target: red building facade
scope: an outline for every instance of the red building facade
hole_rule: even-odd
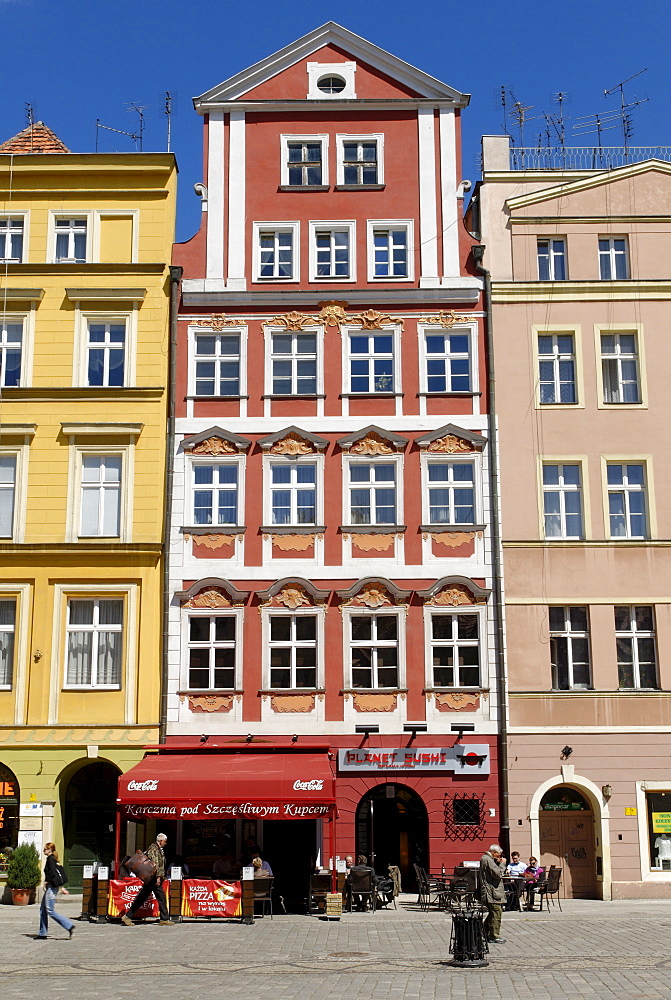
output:
[[[497,725],[490,524],[487,390],[481,283],[469,254],[473,241],[461,223],[460,113],[469,98],[331,22],[195,100],[204,122],[203,224],[192,240],[175,248],[174,263],[183,269],[178,321],[175,460],[170,560],[172,598],[169,643],[168,746],[196,755],[221,748],[223,769],[235,767],[235,750],[294,753],[299,775],[301,751],[326,745],[335,777],[338,855],[365,852],[380,870],[397,863],[410,887],[414,862],[432,870],[478,856],[498,834]],[[324,864],[333,847],[320,820],[292,823],[244,818],[244,810],[221,835],[239,844],[254,836],[276,866],[288,844]],[[207,852],[201,832],[176,832],[183,854]]]

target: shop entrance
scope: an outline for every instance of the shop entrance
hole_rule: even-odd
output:
[[[316,859],[316,820],[263,820],[263,843],[262,854],[271,866],[274,876],[273,892],[277,897],[282,896],[287,912],[305,913],[307,909],[310,884],[310,874],[315,871]],[[328,859],[323,863],[328,864]]]
[[[561,894],[563,898],[597,898],[596,882],[594,817],[588,801],[574,787],[560,786],[549,790],[542,798],[539,813],[540,855],[539,862],[546,868],[553,864],[562,868],[562,881]]]
[[[360,801],[356,816],[356,854],[365,854],[378,874],[387,874],[388,865],[396,865],[400,868],[403,891],[416,891],[416,882],[413,864],[428,868],[428,821],[425,807],[420,797],[406,786],[391,783],[378,786],[367,793]]]
[[[5,848],[13,848],[17,847],[19,824],[19,810],[20,794],[19,785],[13,772],[4,765],[0,763],[0,854],[3,854]],[[0,858],[0,866],[4,866]]]
[[[79,887],[82,883],[83,867],[97,861],[108,865],[114,855],[114,827],[119,769],[107,762],[99,761],[80,768],[71,778],[65,791],[64,812],[64,862],[71,887]]]

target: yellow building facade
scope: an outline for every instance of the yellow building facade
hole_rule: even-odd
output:
[[[85,864],[111,857],[117,776],[141,759],[143,745],[157,741],[160,708],[163,526],[170,330],[169,307],[171,246],[174,238],[176,167],[172,154],[72,154],[40,123],[29,129],[0,147],[0,851],[21,841],[55,841],[76,886]]]

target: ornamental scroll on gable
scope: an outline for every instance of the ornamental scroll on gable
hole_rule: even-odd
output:
[[[274,595],[260,606],[264,608],[279,607],[294,610],[304,607],[308,607],[315,606],[316,603],[304,587],[297,583],[292,583],[284,586]]]
[[[477,594],[470,590],[466,585],[456,583],[444,587],[431,597],[427,598],[425,604],[435,606],[455,607],[465,605],[478,605],[486,603],[486,595]]]
[[[276,442],[271,446],[270,451],[273,454],[294,456],[301,455],[312,454],[315,450],[314,446],[307,440],[295,432],[291,432],[282,439]]]
[[[214,587],[209,587],[200,591],[184,603],[183,607],[189,609],[211,609],[228,608],[232,607],[232,602],[228,596],[222,588]]]
[[[416,445],[421,449],[429,453],[448,454],[478,453],[482,452],[487,440],[483,435],[467,430],[453,424],[446,424],[432,432],[416,439]]]
[[[205,454],[213,456],[236,454],[238,450],[227,441],[219,437],[213,436],[202,441],[196,445],[184,449],[187,454],[200,455]]]
[[[365,584],[350,598],[343,602],[342,607],[365,607],[371,609],[393,606],[401,602],[393,598],[388,589],[382,582],[374,581]]]

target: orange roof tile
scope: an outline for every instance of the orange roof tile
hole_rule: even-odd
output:
[[[70,151],[60,139],[41,121],[31,125],[13,137],[0,144],[0,153],[5,154],[11,153],[15,154],[44,153],[69,153]]]

